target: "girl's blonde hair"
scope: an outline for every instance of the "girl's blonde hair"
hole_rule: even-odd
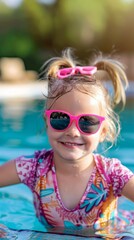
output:
[[[122,103],[124,107],[126,100],[125,90],[128,85],[128,81],[126,75],[124,71],[124,66],[118,61],[110,58],[104,57],[101,54],[91,61],[89,65],[97,67],[97,72],[93,76],[77,75],[62,79],[58,79],[57,75],[57,71],[62,68],[65,68],[79,66],[83,66],[73,55],[71,49],[67,49],[62,52],[62,57],[56,57],[52,58],[45,63],[43,67],[44,67],[44,73],[48,80],[48,94],[47,98],[46,107],[50,109],[55,101],[61,96],[65,94],[73,89],[77,89],[77,90],[85,93],[90,95],[98,100],[107,120],[108,126],[108,130],[106,135],[105,140],[112,143],[112,146],[120,132],[120,125],[119,116],[115,113],[114,108],[120,103]],[[110,82],[112,87],[109,88]]]

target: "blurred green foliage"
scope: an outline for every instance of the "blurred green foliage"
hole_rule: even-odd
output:
[[[121,0],[112,1],[110,0],[56,0],[51,4],[49,4],[49,0],[45,4],[41,3],[37,0],[23,0],[21,5],[17,8],[10,8],[0,1],[0,57],[21,57],[25,62],[27,69],[33,69],[38,70],[46,59],[54,55],[60,54],[61,50],[70,47],[77,49],[78,55],[81,59],[88,58],[92,51],[94,49],[108,53],[114,49],[120,52],[134,52],[134,30],[133,26],[134,18],[134,2],[128,4]]]

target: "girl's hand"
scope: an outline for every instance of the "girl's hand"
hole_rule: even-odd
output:
[[[6,232],[7,229],[4,225],[0,224],[0,239],[8,239],[6,238],[7,236],[7,230]]]

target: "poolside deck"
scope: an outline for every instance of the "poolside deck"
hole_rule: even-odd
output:
[[[36,81],[32,82],[15,84],[4,83],[0,83],[0,101],[2,101],[8,99],[40,99],[44,98],[43,94],[46,95],[47,95],[47,81]],[[134,97],[134,82],[130,82],[129,88],[128,88],[126,92],[128,98],[129,97]]]
[[[47,95],[47,82],[45,81],[40,82],[34,81],[36,82],[30,82],[22,84],[21,83],[17,84],[1,83],[0,84],[0,100],[2,101],[8,99],[40,99],[44,98],[43,94]]]

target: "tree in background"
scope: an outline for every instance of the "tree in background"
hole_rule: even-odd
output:
[[[23,0],[22,5],[15,9],[10,9],[1,4],[0,7],[0,25],[2,29],[0,39],[0,57],[5,56],[19,56],[24,60],[28,68],[34,67],[35,69],[39,69],[44,60],[52,55],[57,54],[63,49],[67,47],[72,47],[78,50],[78,55],[83,59],[91,54],[92,49],[96,49],[105,52],[112,52],[113,45],[117,51],[133,51],[134,47],[132,39],[134,39],[134,31],[132,27],[132,23],[134,19],[133,13],[134,3],[128,4],[124,3],[123,0],[116,0],[116,2],[109,0],[83,0],[85,1],[79,0],[75,1],[69,0],[56,0],[50,5],[48,0],[47,4],[39,3],[39,0]]]

